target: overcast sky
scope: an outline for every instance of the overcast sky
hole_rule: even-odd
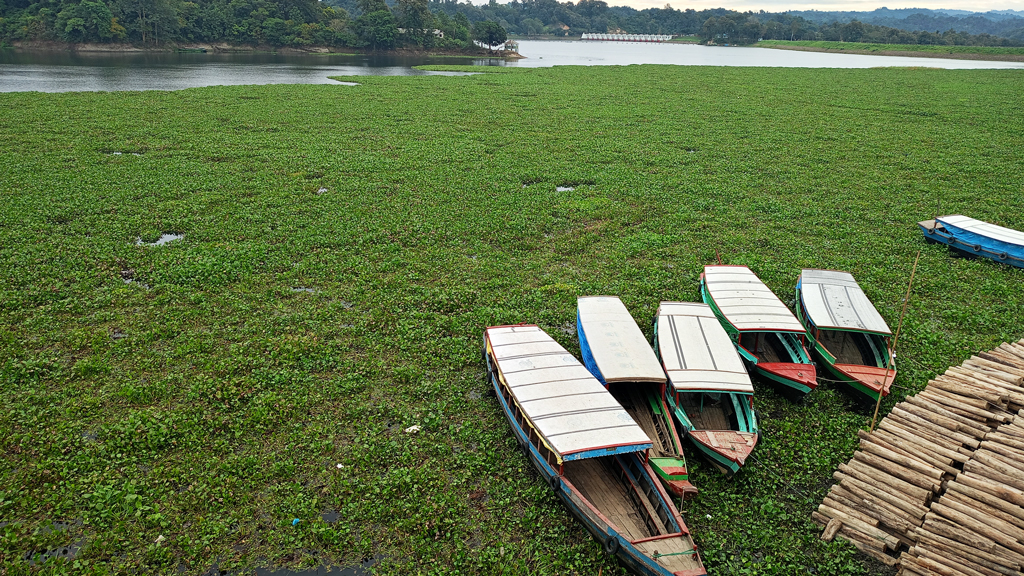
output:
[[[1011,9],[1016,10],[1024,10],[1024,0],[927,0],[915,0],[904,2],[889,0],[691,0],[685,3],[668,1],[676,9],[692,8],[696,10],[721,7],[743,11],[747,10],[777,12],[790,10],[855,11],[870,11],[884,6],[892,9],[917,7],[936,9],[940,8],[979,11]],[[640,9],[665,6],[665,0],[604,0],[611,6],[625,5]],[[486,4],[488,0],[472,0],[476,4]]]

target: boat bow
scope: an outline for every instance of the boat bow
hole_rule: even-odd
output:
[[[690,432],[691,438],[711,450],[719,454],[725,458],[742,466],[750,455],[758,440],[758,434],[729,430],[695,430]]]

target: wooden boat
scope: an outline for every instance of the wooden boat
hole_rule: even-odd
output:
[[[578,298],[577,327],[584,364],[626,410],[652,441],[649,463],[670,493],[681,498],[687,498],[697,493],[697,489],[690,483],[681,441],[664,398],[667,378],[649,343],[620,299],[613,296],[591,296]]]
[[[896,374],[894,357],[887,375],[886,365],[893,353],[889,346],[891,330],[850,273],[840,271],[803,269],[796,285],[796,300],[797,316],[805,327],[815,354],[833,378],[848,384],[874,401],[888,394]]]
[[[810,392],[817,386],[816,370],[804,345],[805,328],[784,303],[746,266],[719,265],[706,267],[700,277],[700,288],[703,301],[709,305],[733,341],[740,355],[761,377],[803,394]]]
[[[731,340],[708,305],[700,303],[678,302],[661,302],[655,321],[655,349],[671,384],[665,396],[669,406],[694,445],[718,467],[729,474],[737,472],[745,463],[759,439],[757,421],[753,408],[753,387],[746,369]]]
[[[1024,232],[1003,227],[961,215],[950,215],[917,223],[928,241],[945,243],[951,247],[971,255],[982,256],[1017,267],[1024,267]]]
[[[570,511],[602,543],[606,553],[613,554],[636,573],[654,576],[701,576],[706,574],[688,529],[646,460],[652,443],[638,425],[583,365],[536,325],[494,326],[484,331],[485,356],[490,380],[516,437],[539,472]]]

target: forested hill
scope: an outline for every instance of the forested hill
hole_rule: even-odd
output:
[[[944,31],[952,29],[969,34],[988,34],[1005,37],[1019,35],[1024,28],[1024,11],[1003,10],[980,13],[954,10],[902,9],[881,8],[870,12],[791,11],[790,14],[801,17],[812,22],[822,23],[859,21],[868,24],[897,28],[909,31]]]
[[[577,36],[586,32],[613,32],[700,35],[707,41],[748,44],[759,39],[844,41],[886,43],[1002,46],[1024,44],[1024,19],[1011,11],[987,14],[953,12],[881,10],[870,13],[795,13],[739,12],[723,9],[701,10],[665,8],[638,10],[595,0],[580,0],[576,3],[553,0],[517,0],[480,6],[451,0],[0,0],[0,42],[37,41],[120,43],[153,46],[169,43],[226,43],[238,45],[305,46],[344,46],[383,50],[403,46],[435,50],[475,49],[473,39],[493,44],[504,39],[504,34]]]
[[[916,44],[993,45],[1017,45],[1024,41],[1024,19],[1013,15],[1004,18],[1004,22],[1017,22],[1017,29],[1012,26],[992,27],[1005,32],[998,35],[979,26],[972,28],[976,32],[964,33],[955,26],[907,29],[896,25],[876,25],[850,18],[812,20],[797,13],[739,12],[724,9],[702,10],[680,10],[669,7],[640,10],[621,6],[609,6],[601,0],[580,0],[576,4],[551,0],[514,0],[508,3],[491,3],[481,6],[442,0],[433,0],[430,5],[432,11],[450,14],[462,13],[471,21],[487,19],[496,21],[512,34],[548,34],[572,36],[587,32],[615,32],[662,34],[693,34],[703,36],[706,40],[723,39],[727,42],[750,43],[762,38],[776,40],[816,40]],[[326,0],[343,3],[355,0]]]
[[[470,22],[464,16],[435,18],[428,7],[428,0],[399,0],[390,7],[382,0],[357,0],[354,15],[318,0],[0,0],[0,44],[18,41],[49,41],[75,43],[129,43],[139,46],[159,46],[171,43],[225,43],[235,45],[304,46],[337,46],[387,50],[398,46],[432,50],[479,50],[472,40],[494,45],[504,41],[506,32],[492,22]]]

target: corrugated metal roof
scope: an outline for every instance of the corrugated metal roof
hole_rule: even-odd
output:
[[[536,325],[490,327],[484,332],[500,374],[524,414],[549,447],[561,457],[613,447],[634,447],[636,452],[649,448],[652,442],[621,406],[580,362]]]
[[[618,297],[610,296],[589,296],[578,298],[578,311],[580,327],[585,335],[586,343],[605,382],[651,382],[664,383],[667,378],[653,350],[627,309]]]
[[[885,334],[891,334],[891,330],[860,287],[852,275],[846,272],[827,270],[803,269],[800,276],[801,299],[808,318],[817,328],[863,331]]]
[[[732,341],[708,305],[700,303],[662,302],[658,310],[657,323],[658,344],[661,360],[671,383],[676,390],[695,390],[734,392],[750,394],[754,392],[750,379]]]
[[[961,215],[940,216],[936,220],[945,226],[953,226],[963,230],[984,236],[1003,242],[1024,246],[1024,232],[1011,229],[985,222]]]
[[[784,303],[746,266],[720,266],[705,266],[705,282],[707,290],[718,309],[737,330],[805,332],[804,327]]]

